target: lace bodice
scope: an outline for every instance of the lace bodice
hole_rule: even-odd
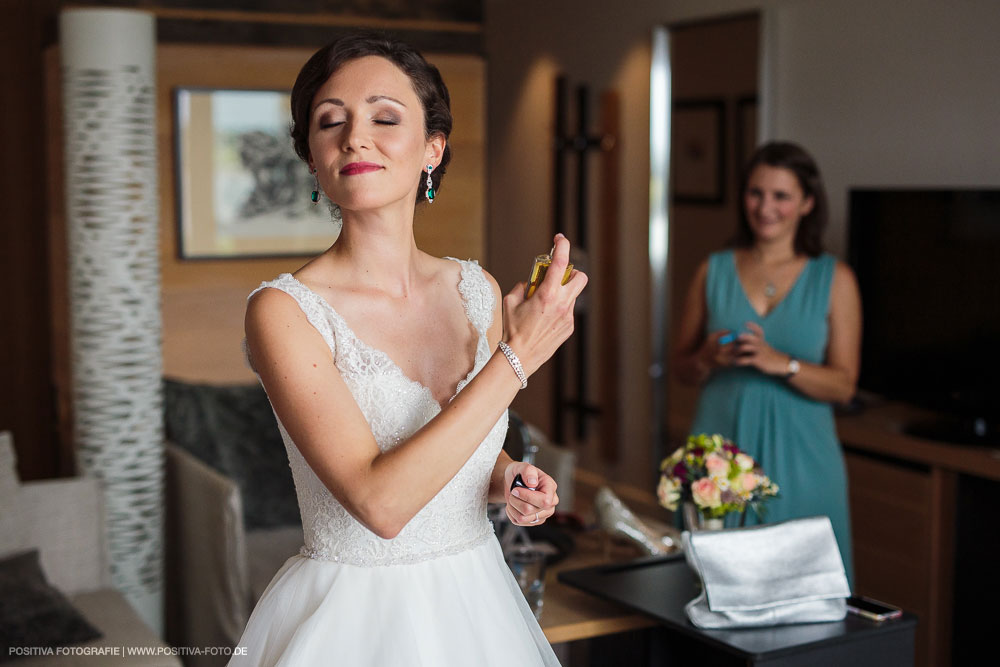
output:
[[[312,558],[368,566],[415,562],[474,548],[493,535],[492,527],[486,517],[487,494],[490,476],[507,431],[506,411],[459,472],[393,539],[381,539],[352,517],[314,474],[278,418],[278,425],[286,448],[298,498],[304,533],[304,544],[301,553]],[[292,296],[328,345],[341,374],[367,420],[381,452],[391,450],[437,415],[441,409],[429,388],[407,377],[388,355],[359,339],[341,316],[322,297],[285,272],[275,280],[262,283],[250,296],[265,288],[276,288]],[[456,394],[475,376],[491,356],[486,333],[492,322],[495,299],[493,291],[477,262],[456,260],[461,266],[461,278],[458,287],[468,318],[479,334],[473,370],[458,385]]]

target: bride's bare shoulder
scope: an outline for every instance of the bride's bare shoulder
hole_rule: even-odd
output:
[[[262,332],[278,328],[284,329],[291,328],[290,334],[300,326],[307,324],[305,314],[297,296],[293,296],[294,291],[290,292],[280,287],[259,289],[248,301],[245,317],[245,329],[249,337],[252,332]],[[315,291],[315,286],[329,284],[329,276],[324,274],[323,265],[314,259],[304,265],[290,274],[295,282],[311,291]]]

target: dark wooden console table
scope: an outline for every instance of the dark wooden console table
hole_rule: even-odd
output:
[[[731,630],[701,630],[688,621],[683,606],[698,594],[695,576],[681,557],[643,559],[629,563],[605,565],[559,573],[559,581],[656,618],[660,623],[659,628],[648,630],[651,635],[649,665],[697,664],[702,667],[717,666],[817,667],[850,665],[854,667],[910,667],[914,662],[916,617],[908,613],[899,619],[878,623],[851,615],[839,622],[791,625],[766,628]]]

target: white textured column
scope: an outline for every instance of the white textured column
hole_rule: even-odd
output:
[[[155,104],[155,19],[146,12],[126,10],[76,9],[61,12],[60,24],[65,130],[66,203],[70,262],[70,298],[74,419],[77,460],[81,473],[103,480],[105,495],[105,521],[112,582],[154,630],[162,634],[163,618],[162,562],[163,494],[162,374]]]

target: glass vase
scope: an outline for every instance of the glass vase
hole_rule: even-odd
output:
[[[693,502],[685,502],[683,505],[683,521],[685,529],[690,531],[715,530],[720,530],[724,528],[724,518],[705,518]]]

